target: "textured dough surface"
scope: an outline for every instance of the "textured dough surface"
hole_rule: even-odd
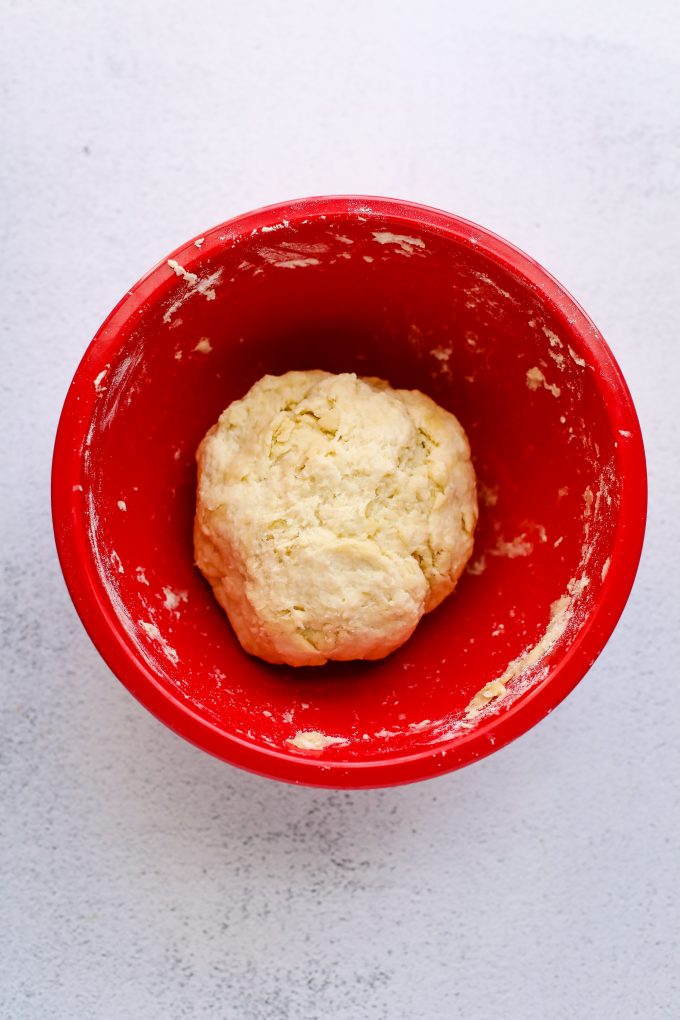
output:
[[[475,479],[467,437],[457,419],[419,391],[393,390],[382,380],[318,371],[293,371],[277,377],[265,375],[244,398],[231,403],[197,449],[198,489],[194,536],[196,562],[226,612],[244,650],[275,664],[318,665],[330,660],[378,659],[407,641],[421,617],[451,592],[472,551],[477,514]]]

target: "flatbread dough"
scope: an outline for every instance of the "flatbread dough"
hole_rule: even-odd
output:
[[[458,420],[419,391],[393,390],[383,380],[317,371],[292,371],[278,377],[264,376],[243,399],[233,402],[206,435],[198,448],[198,489],[194,536],[196,562],[229,618],[243,649],[268,661],[296,666],[324,664],[327,660],[379,659],[406,642],[424,613],[433,609],[451,592],[472,551],[477,514],[475,479],[467,437]]]

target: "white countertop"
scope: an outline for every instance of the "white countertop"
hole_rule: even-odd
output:
[[[0,514],[2,519],[2,835],[3,921],[0,927],[0,1017],[7,1018],[294,1020],[490,1020],[654,1020],[677,1015],[678,866],[680,473],[678,467],[680,216],[679,18],[674,0],[652,2],[379,2],[79,2],[5,2],[2,17],[2,325]],[[183,240],[232,215],[280,199],[331,191],[401,196],[456,211],[511,239],[550,269],[586,307],[615,351],[637,403],[648,447],[651,493],[648,539],[636,587],[616,633],[585,681],[554,714],[515,744],[473,767],[423,785],[355,795],[287,787],[238,772],[188,745],[148,715],[108,672],[75,616],[55,559],[48,504],[51,447],[62,399],[83,349],[110,308],[141,273]]]

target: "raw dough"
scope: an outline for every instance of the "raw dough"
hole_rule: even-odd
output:
[[[407,640],[423,614],[435,608],[453,588],[472,551],[477,512],[475,481],[467,438],[457,419],[418,391],[392,390],[385,381],[316,371],[293,371],[279,377],[265,376],[243,398],[231,404],[205,436],[197,452],[199,480],[194,535],[196,562],[227,614],[244,649],[272,663],[315,665],[337,660],[382,658]]]

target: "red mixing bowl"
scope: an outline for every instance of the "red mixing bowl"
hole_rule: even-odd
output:
[[[180,247],[131,289],[100,328],[77,369],[59,423],[53,465],[53,517],[60,560],[73,601],[94,643],[118,678],[157,717],[190,741],[228,762],[276,779],[332,787],[382,786],[422,779],[468,764],[517,737],[552,710],[584,675],[606,643],[629,595],[641,551],[646,507],[646,477],[642,438],[630,394],[609,348],[580,307],[544,269],[504,240],[457,216],[409,203],[370,197],[319,197],[273,206],[231,220]],[[264,374],[311,368],[385,377],[394,387],[419,388],[460,418],[470,439],[480,492],[480,517],[473,557],[454,594],[421,622],[411,640],[387,659],[298,669],[270,666],[245,654],[192,558],[196,446],[223,409]],[[303,750],[290,741],[310,731],[333,739],[321,750]]]

